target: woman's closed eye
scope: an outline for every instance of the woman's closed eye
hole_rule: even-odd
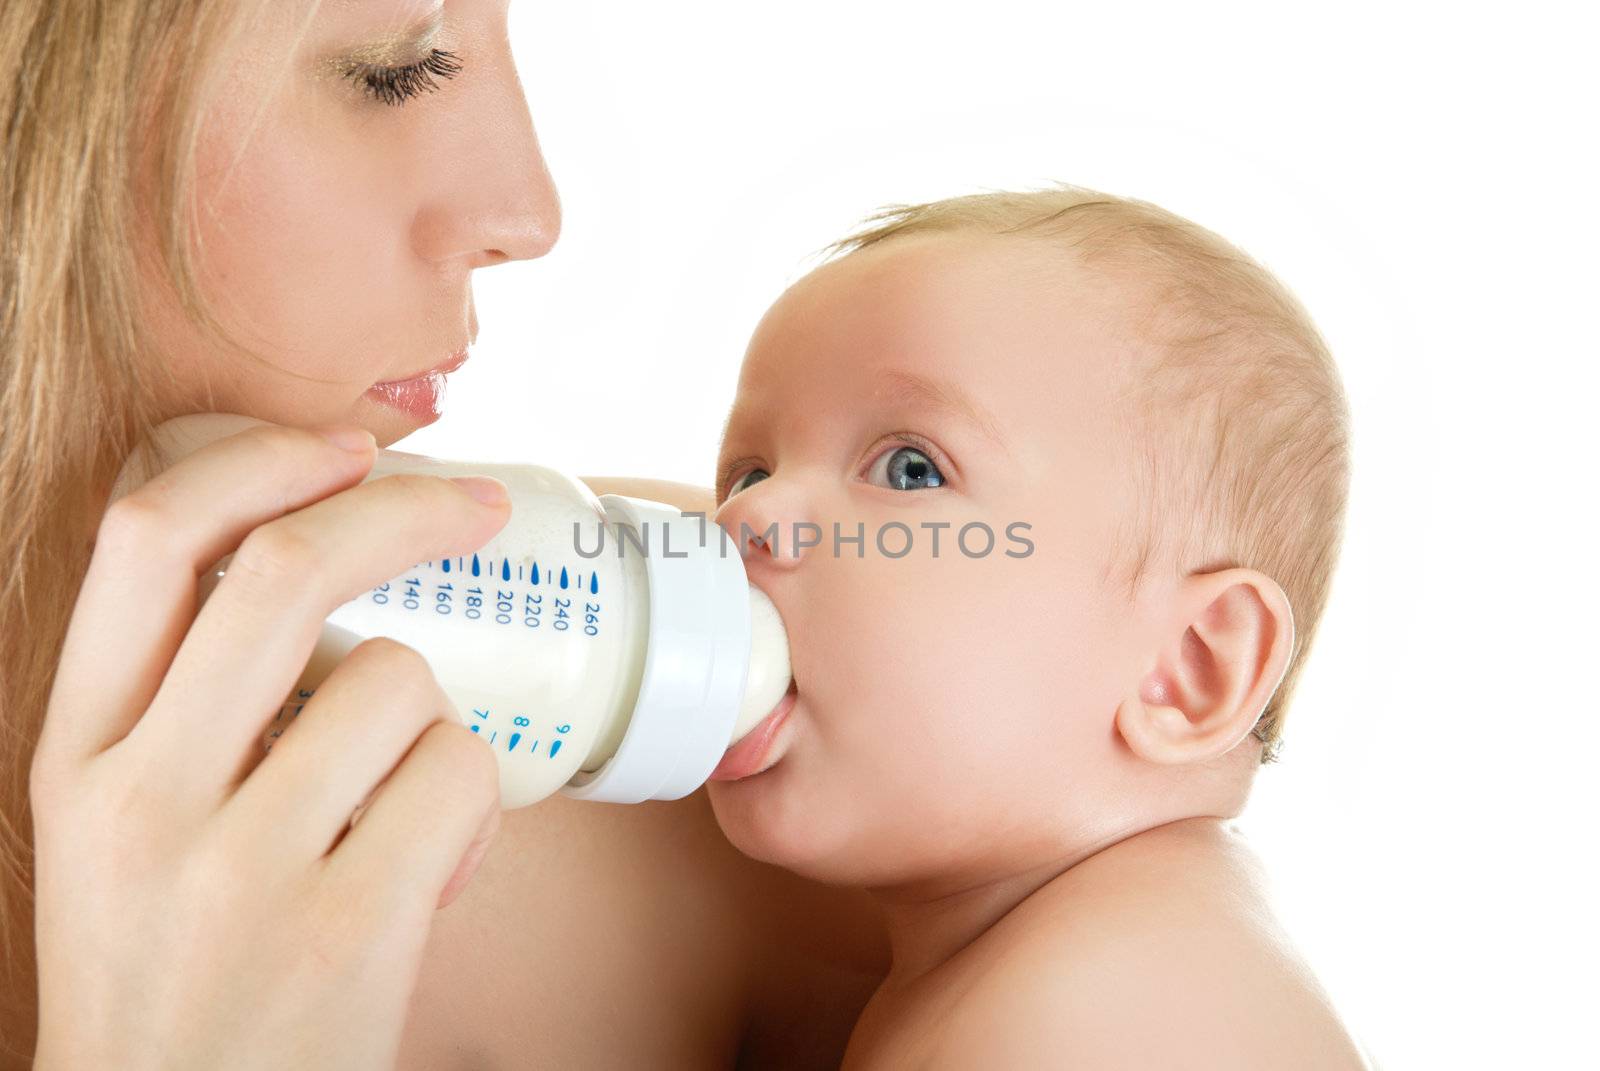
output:
[[[449,79],[460,73],[463,67],[458,56],[450,51],[434,48],[422,59],[414,63],[396,66],[389,66],[366,63],[353,63],[344,71],[345,75],[377,100],[388,105],[398,106],[424,92],[431,92],[439,88],[435,78]]]

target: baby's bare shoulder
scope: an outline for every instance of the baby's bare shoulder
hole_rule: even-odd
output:
[[[1197,856],[1176,844],[1175,858],[1138,857],[1137,853],[1045,886],[969,949],[971,970],[939,1041],[937,1066],[1076,1066],[1102,1068],[1295,1068],[1358,1071],[1368,1066],[1315,977],[1275,921],[1248,860]]]

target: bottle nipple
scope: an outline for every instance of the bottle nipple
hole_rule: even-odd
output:
[[[762,590],[752,584],[749,588],[751,630],[751,649],[744,693],[734,724],[730,744],[739,740],[772,711],[787,690],[791,681],[791,668],[786,630],[776,607]]]

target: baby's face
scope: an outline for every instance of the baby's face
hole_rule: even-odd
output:
[[[1108,286],[1044,244],[980,235],[903,237],[824,266],[784,293],[758,326],[745,361],[719,462],[718,522],[734,536],[778,528],[777,544],[748,550],[750,578],[770,595],[788,626],[798,697],[761,773],[708,786],[719,822],[741,851],[820,879],[872,886],[1036,862],[1060,831],[1103,823],[1119,755],[1114,712],[1146,668],[1118,548],[1133,507],[1127,426],[1114,384],[1128,344]]]

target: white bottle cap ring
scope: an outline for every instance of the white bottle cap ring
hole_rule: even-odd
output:
[[[645,659],[637,701],[617,752],[596,772],[576,775],[559,791],[573,798],[620,803],[679,799],[703,785],[728,747],[745,689],[751,644],[750,591],[742,559],[718,526],[698,514],[686,516],[675,507],[621,495],[599,495],[608,521],[633,527],[647,541],[646,568],[650,590]],[[639,553],[631,544],[622,552]]]

